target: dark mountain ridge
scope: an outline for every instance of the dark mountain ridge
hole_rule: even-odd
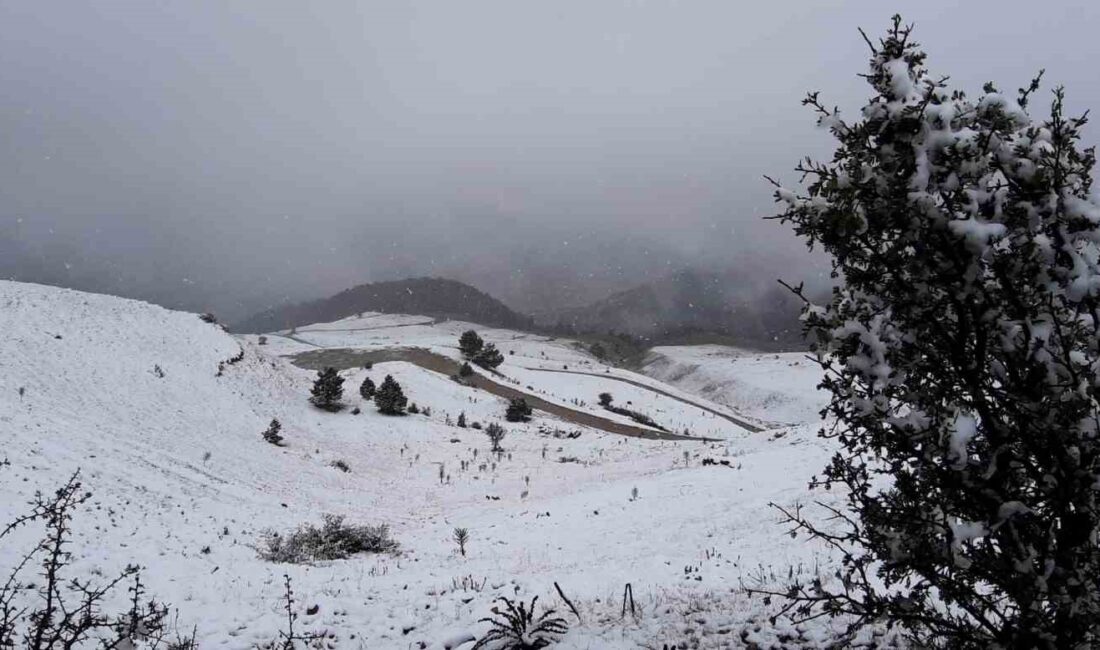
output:
[[[487,326],[614,341],[627,337],[635,347],[668,344],[718,343],[762,350],[804,349],[798,317],[799,301],[784,288],[750,283],[733,271],[724,273],[684,270],[578,307],[552,310],[529,316],[516,312],[485,292],[457,280],[426,277],[362,284],[323,299],[274,307],[234,324],[230,330],[243,333],[275,332],[314,323],[334,321],[363,312],[401,313],[467,321]]]
[[[722,343],[764,350],[799,349],[804,347],[798,316],[801,303],[789,291],[777,284],[768,286],[751,283],[734,272],[721,273],[684,270],[652,282],[619,292],[584,306],[541,313],[534,317],[539,326],[564,333],[583,334],[619,333],[638,338],[650,344],[700,343],[707,342]]]
[[[512,310],[491,296],[465,283],[442,278],[421,277],[402,280],[361,284],[324,299],[274,307],[254,315],[233,325],[231,331],[246,333],[258,333],[289,329],[314,323],[334,321],[362,312],[404,313],[467,321],[489,326],[520,329],[531,329],[534,320]]]

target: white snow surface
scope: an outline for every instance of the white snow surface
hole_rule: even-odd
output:
[[[642,372],[651,377],[722,404],[759,421],[769,423],[797,423],[816,422],[827,401],[827,394],[816,389],[822,378],[821,368],[803,352],[775,353],[758,353],[721,345],[701,345],[697,346],[665,346],[653,348],[645,360]]]
[[[718,442],[664,442],[629,438],[585,428],[576,440],[538,434],[539,427],[575,430],[576,426],[537,416],[530,424],[507,424],[506,456],[494,462],[483,433],[447,424],[464,411],[471,422],[500,419],[503,401],[405,362],[378,364],[371,370],[345,371],[345,402],[362,414],[320,412],[306,401],[314,373],[297,368],[280,355],[320,346],[355,347],[423,346],[457,357],[457,335],[471,324],[376,314],[296,330],[292,339],[272,333],[263,347],[254,336],[235,337],[194,315],[125,299],[0,280],[0,455],[12,463],[0,471],[0,523],[21,514],[35,490],[54,491],[77,469],[93,497],[74,519],[73,574],[111,576],[131,562],[142,565],[150,594],[172,606],[181,631],[196,629],[200,647],[248,648],[275,639],[284,619],[280,597],[284,572],[293,579],[301,630],[330,633],[330,648],[443,648],[444,640],[483,635],[495,596],[530,598],[557,608],[573,625],[559,648],[633,648],[698,640],[701,648],[739,647],[744,637],[768,647],[785,647],[777,630],[744,622],[763,619],[763,604],[738,592],[739,582],[829,564],[822,548],[786,536],[769,504],[808,500],[806,481],[825,464],[830,451],[814,436],[818,397],[808,363],[798,355],[754,355],[704,348],[661,348],[644,376],[604,366],[571,342],[512,331],[476,328],[506,354],[501,371],[537,395],[601,414],[595,395],[605,390],[671,426],[722,439]],[[264,529],[287,530],[326,513],[341,514],[354,523],[388,523],[401,547],[399,555],[368,555],[313,565],[272,564],[258,559],[255,547]],[[376,382],[391,373],[430,416],[384,417],[359,398],[358,385],[368,373]],[[614,380],[627,378],[723,411],[783,425],[752,434],[699,408]],[[0,541],[0,570],[9,569],[42,531],[31,525]],[[281,420],[287,447],[270,446],[260,435],[272,418]],[[553,589],[556,581],[579,607],[585,622],[579,625]],[[631,583],[639,610],[620,617],[624,584]],[[465,558],[451,539],[456,525],[471,531]],[[531,370],[563,368],[607,374],[607,379]],[[801,630],[805,639],[826,633],[823,625]],[[729,461],[731,466],[702,466],[703,457]],[[338,458],[351,465],[348,474],[329,466]],[[243,360],[217,368],[243,350]],[[480,588],[462,588],[464,577]]]

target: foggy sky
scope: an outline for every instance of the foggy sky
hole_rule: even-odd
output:
[[[433,274],[468,280],[523,310],[579,302],[685,266],[752,267],[766,279],[818,274],[820,269],[783,225],[760,219],[774,211],[764,172],[793,180],[790,168],[802,155],[827,155],[831,141],[798,103],[808,89],[852,112],[869,94],[861,78],[869,52],[855,28],[880,35],[897,9],[915,23],[933,70],[974,93],[989,79],[1012,91],[1045,67],[1047,82],[1067,85],[1071,110],[1099,107],[1100,2],[824,2],[701,0],[461,0],[180,2],[0,0],[0,276],[123,292],[190,309],[215,309],[234,317],[281,300],[318,297],[364,281]]]

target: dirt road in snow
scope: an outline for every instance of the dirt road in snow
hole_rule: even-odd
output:
[[[334,367],[341,370],[362,367],[366,364],[399,361],[412,363],[425,369],[452,377],[458,375],[460,364],[451,359],[422,348],[391,348],[379,350],[367,350],[343,348],[322,348],[296,354],[290,357],[293,363],[303,368],[315,370],[327,367]],[[715,439],[668,433],[615,421],[548,401],[515,388],[501,384],[477,372],[472,376],[461,379],[467,384],[506,399],[524,398],[531,407],[548,413],[571,423],[616,434],[648,439],[707,442]],[[650,387],[639,384],[644,388],[655,390]],[[737,424],[748,429],[745,424]]]
[[[730,422],[753,433],[762,432],[764,429],[728,414],[716,410],[698,403],[664,391],[651,385],[606,373],[602,373],[568,370],[529,367],[525,367],[526,370],[567,374],[586,375],[626,383],[698,408]]]

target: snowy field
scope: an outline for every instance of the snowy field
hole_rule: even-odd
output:
[[[802,352],[769,354],[750,352],[719,345],[667,346],[653,348],[644,361],[642,372],[648,376],[735,409],[748,416],[775,423],[795,423],[815,421],[827,401],[827,395],[815,389],[822,377],[820,368]]]
[[[824,630],[756,630],[765,607],[739,593],[740,583],[785,578],[791,568],[808,576],[830,561],[821,549],[785,536],[768,504],[806,501],[806,481],[826,463],[828,451],[814,435],[818,404],[809,367],[798,355],[747,355],[706,348],[660,348],[643,375],[605,367],[571,342],[504,330],[476,328],[506,355],[500,370],[520,389],[605,416],[595,397],[605,391],[670,427],[721,439],[710,443],[650,441],[583,429],[579,438],[557,438],[538,431],[579,427],[537,415],[529,424],[506,424],[505,455],[494,460],[484,433],[452,425],[460,412],[472,422],[502,421],[504,401],[408,363],[393,362],[344,373],[346,411],[320,412],[306,402],[314,374],[293,366],[283,355],[321,347],[425,347],[458,359],[457,337],[470,324],[374,314],[272,335],[263,347],[256,336],[235,337],[195,316],[134,301],[28,284],[0,282],[0,452],[12,465],[0,471],[0,522],[13,519],[36,490],[53,491],[78,469],[93,498],[74,520],[74,574],[110,576],[132,561],[143,565],[150,593],[172,605],[181,631],[196,629],[200,647],[249,648],[275,639],[284,619],[280,597],[284,572],[292,578],[304,630],[330,633],[329,648],[442,648],[444,639],[487,631],[482,622],[496,596],[532,598],[560,609],[572,626],[558,648],[659,648],[665,643],[705,648],[790,646],[793,634],[813,642]],[[399,555],[368,555],[310,566],[267,563],[254,549],[264,529],[287,530],[329,512],[357,523],[388,523],[401,547]],[[356,392],[367,374],[377,383],[391,373],[428,416],[384,417]],[[711,409],[784,425],[753,434],[704,409],[615,379],[644,383]],[[7,569],[33,544],[41,530],[29,526],[0,542],[0,569]],[[287,447],[270,446],[259,435],[273,417],[281,420]],[[583,624],[567,611],[553,587],[556,581],[581,611]],[[471,531],[466,557],[450,538],[456,525]],[[622,592],[629,582],[639,609],[621,616]],[[607,378],[538,371],[565,368],[607,374]],[[339,459],[351,466],[347,474],[330,465]],[[704,457],[730,463],[703,466]]]

